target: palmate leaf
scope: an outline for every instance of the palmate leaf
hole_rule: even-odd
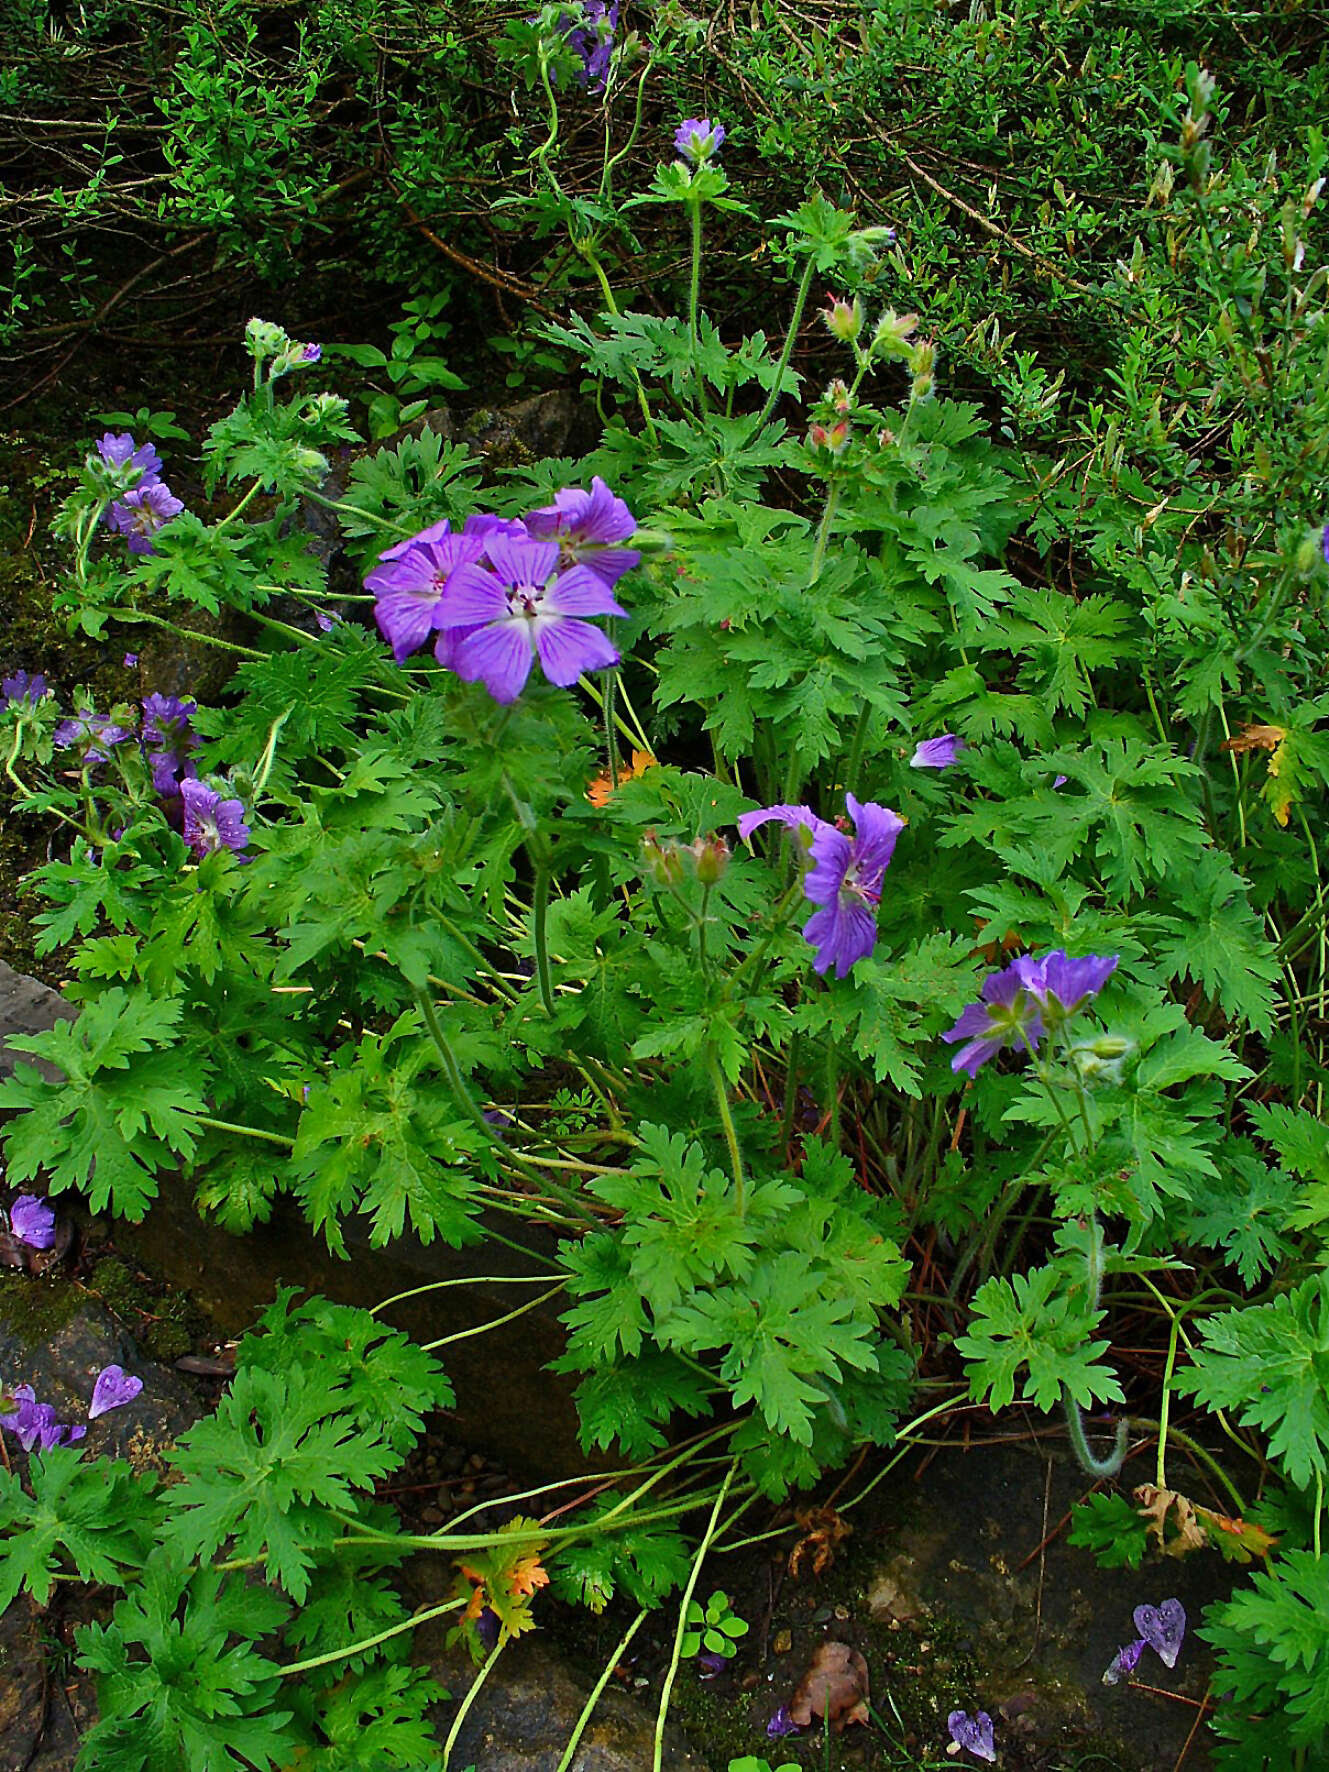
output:
[[[426,1244],[436,1236],[456,1248],[478,1237],[478,1156],[486,1142],[476,1127],[461,1118],[449,1091],[416,1080],[423,1066],[436,1062],[432,1046],[405,1038],[419,1023],[414,1011],[400,1018],[384,1036],[366,1034],[355,1047],[341,1049],[332,1077],[313,1086],[300,1121],[291,1161],[297,1189],[313,1221],[337,1254],[345,1251],[339,1220],[356,1208],[372,1215],[371,1244],[380,1246],[402,1233],[408,1218],[416,1235]]]
[[[1246,1141],[1230,1140],[1218,1152],[1219,1178],[1196,1183],[1186,1218],[1185,1240],[1223,1249],[1247,1287],[1252,1286],[1294,1252],[1288,1229],[1301,1195],[1301,1183],[1284,1171],[1269,1168]]]
[[[1161,916],[1156,921],[1164,933],[1154,945],[1153,957],[1169,978],[1194,978],[1234,1020],[1245,1020],[1254,1031],[1267,1034],[1272,1025],[1276,986],[1282,976],[1280,966],[1260,918],[1246,900],[1250,885],[1230,867],[1218,851],[1206,851],[1190,864],[1184,875],[1185,894],[1178,899],[1178,914]]]
[[[448,1697],[446,1690],[425,1668],[391,1663],[381,1663],[337,1680],[314,1697],[302,1692],[292,1701],[305,1725],[322,1739],[319,1746],[302,1752],[297,1763],[299,1772],[429,1772],[442,1766],[435,1734],[426,1715],[429,1707]]]
[[[1202,854],[1206,843],[1199,806],[1187,785],[1200,774],[1196,767],[1161,744],[1147,745],[1133,738],[1113,738],[1082,749],[1061,749],[1045,759],[1049,768],[1068,777],[1071,785],[1028,820],[1029,834],[1039,840],[1057,840],[1078,848],[1089,838],[1105,887],[1120,900],[1139,895],[1147,881],[1186,874]]]
[[[606,1450],[617,1443],[629,1459],[644,1458],[668,1444],[665,1429],[676,1411],[694,1417],[711,1413],[710,1393],[721,1389],[676,1355],[646,1348],[639,1357],[595,1360],[580,1344],[554,1362],[552,1369],[566,1374],[591,1370],[576,1389],[580,1444],[589,1452],[594,1446]]]
[[[140,1219],[157,1190],[156,1175],[179,1158],[191,1158],[199,1141],[194,1117],[207,1105],[197,1084],[206,1079],[206,1064],[186,1060],[173,1043],[183,1005],[114,987],[87,1004],[76,1022],[61,1022],[43,1034],[11,1038],[11,1047],[36,1054],[66,1073],[64,1081],[51,1083],[32,1067],[21,1064],[0,1088],[0,1106],[26,1110],[4,1130],[7,1163],[14,1179],[28,1179],[45,1169],[53,1193],[73,1186],[85,1194],[94,1211],[109,1207],[130,1219]]]
[[[1236,1766],[1289,1765],[1288,1748],[1323,1747],[1329,1724],[1329,1563],[1309,1551],[1293,1550],[1278,1557],[1268,1571],[1261,1570],[1229,1600],[1211,1609],[1198,1633],[1218,1651],[1216,1677],[1233,1696],[1232,1710],[1220,1709],[1215,1726],[1242,1741],[1245,1754],[1251,1754],[1253,1730],[1246,1729],[1246,1711],[1265,1712],[1271,1737],[1280,1752],[1276,1761],[1231,1756],[1226,1763]]]
[[[189,1578],[184,1565],[160,1550],[149,1558],[133,1591],[118,1603],[109,1625],[90,1624],[75,1634],[80,1663],[96,1676],[99,1720],[83,1738],[79,1762],[91,1772],[240,1772],[241,1767],[266,1772],[288,1765],[300,1739],[289,1727],[291,1711],[280,1706],[280,1669],[256,1651],[253,1644],[281,1624],[288,1608],[276,1595],[247,1581],[243,1574],[202,1571]]]
[[[317,1554],[340,1536],[343,1528],[328,1509],[350,1510],[355,1495],[396,1467],[400,1457],[383,1438],[367,1431],[352,1415],[342,1413],[322,1374],[291,1370],[279,1376],[252,1365],[238,1369],[234,1383],[213,1417],[205,1418],[183,1435],[168,1457],[183,1479],[171,1492],[172,1512],[161,1541],[188,1558],[206,1559],[228,1543],[234,1556],[261,1559],[267,1579],[282,1586],[298,1603],[306,1595]]]
[[[1207,1407],[1231,1411],[1243,1425],[1257,1427],[1266,1435],[1270,1454],[1281,1461],[1291,1483],[1304,1490],[1329,1470],[1329,1274],[1320,1274],[1267,1304],[1231,1309],[1209,1318],[1203,1326],[1204,1346],[1193,1354],[1193,1371],[1178,1376],[1178,1389],[1192,1393]]]
[[[994,1413],[1012,1403],[1018,1373],[1027,1368],[1021,1396],[1043,1410],[1052,1410],[1061,1400],[1063,1388],[1081,1408],[1099,1401],[1124,1402],[1119,1382],[1100,1358],[1110,1343],[1089,1338],[1105,1313],[1086,1311],[1084,1297],[1071,1295],[1064,1267],[1055,1262],[1009,1280],[996,1275],[982,1285],[973,1300],[971,1325],[954,1343],[967,1362],[970,1394],[976,1401],[986,1400]]]
[[[987,649],[1010,651],[1026,660],[1019,673],[1019,685],[1053,713],[1062,708],[1079,719],[1092,703],[1091,672],[1132,657],[1136,645],[1123,631],[1132,618],[1127,605],[1097,593],[1077,598],[1049,587],[1019,587],[1013,595],[1009,610],[982,642]]]
[[[321,1379],[327,1388],[328,1407],[350,1415],[358,1426],[404,1455],[423,1428],[425,1415],[454,1406],[456,1394],[442,1369],[428,1353],[402,1333],[362,1309],[314,1296],[296,1304],[296,1288],[282,1288],[251,1334],[240,1344],[238,1367],[262,1369],[277,1377],[294,1366]]]
[[[41,932],[35,947],[41,957],[70,945],[78,935],[86,936],[105,924],[116,930],[144,930],[152,917],[156,895],[150,888],[160,879],[159,871],[128,856],[122,864],[114,845],[106,845],[99,853],[80,836],[74,842],[69,862],[49,861],[29,878],[52,908],[39,912],[33,921]]]
[[[74,1572],[84,1581],[120,1586],[142,1564],[161,1510],[154,1481],[119,1460],[83,1461],[80,1446],[58,1446],[33,1455],[29,1467],[30,1497],[12,1471],[0,1470],[0,1612],[4,1611],[23,1587],[42,1606],[48,1601],[57,1573]]]

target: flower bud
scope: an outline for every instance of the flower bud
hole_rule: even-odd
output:
[[[848,414],[853,407],[847,384],[840,378],[836,378],[829,384],[822,397],[824,403],[831,405],[838,414]]]
[[[704,886],[714,886],[723,876],[728,866],[730,855],[729,843],[722,837],[710,834],[703,838],[698,838],[690,847],[690,853],[694,856],[697,880]]]
[[[893,309],[887,309],[880,318],[874,331],[870,347],[870,355],[884,359],[907,359],[911,348],[907,342],[918,325],[918,314],[897,315]]]
[[[825,449],[836,455],[843,454],[848,447],[850,428],[848,421],[843,418],[828,426],[815,422],[809,427],[808,442],[811,447]]]
[[[248,348],[257,361],[262,362],[276,356],[290,347],[291,341],[283,329],[274,324],[255,317],[248,321],[245,328],[245,337]]]
[[[851,342],[857,339],[862,329],[864,318],[864,311],[859,297],[855,296],[852,302],[828,292],[828,306],[823,315],[823,320],[832,336],[844,342]]]
[[[677,843],[670,841],[661,843],[653,829],[648,829],[643,836],[641,844],[641,857],[645,872],[656,885],[663,888],[672,888],[681,883],[683,878],[683,866]]]

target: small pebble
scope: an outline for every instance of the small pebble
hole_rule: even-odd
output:
[[[829,1622],[834,1615],[831,1606],[822,1606],[813,1611],[811,1623],[818,1624]]]
[[[789,1653],[792,1646],[792,1632],[786,1628],[776,1632],[773,1639],[773,1652],[780,1655]]]

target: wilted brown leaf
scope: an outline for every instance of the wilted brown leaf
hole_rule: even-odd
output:
[[[1163,1554],[1177,1558],[1184,1557],[1189,1551],[1204,1548],[1209,1540],[1204,1527],[1196,1517],[1195,1510],[1189,1498],[1179,1492],[1142,1484],[1132,1492],[1140,1505],[1137,1510],[1148,1522],[1148,1534],[1157,1538],[1158,1547]]]
[[[832,1564],[837,1548],[851,1535],[853,1528],[830,1506],[802,1510],[795,1515],[802,1534],[789,1553],[788,1570],[791,1577],[798,1578],[806,1564],[814,1576],[819,1576]]]
[[[1258,749],[1275,751],[1286,736],[1286,730],[1278,726],[1263,724],[1251,724],[1242,729],[1237,735],[1224,741],[1219,748],[1224,751],[1239,754]]]
[[[868,1723],[869,1676],[867,1664],[860,1653],[844,1643],[829,1640],[820,1645],[790,1704],[790,1718],[800,1728],[807,1728],[814,1719],[826,1718],[837,1734],[849,1723]]]

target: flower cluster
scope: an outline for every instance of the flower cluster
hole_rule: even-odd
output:
[[[0,1410],[0,1427],[14,1434],[25,1451],[45,1451],[55,1446],[76,1443],[86,1437],[86,1425],[59,1422],[53,1405],[38,1403],[31,1385],[20,1384],[7,1394],[7,1409]],[[132,1401],[143,1389],[143,1379],[125,1373],[121,1366],[114,1364],[102,1370],[96,1380],[87,1413],[89,1421]]]
[[[143,719],[141,738],[151,771],[154,791],[166,798],[179,794],[182,780],[195,778],[198,773],[188,754],[196,742],[190,722],[197,709],[195,701],[154,692],[142,701]]]
[[[107,432],[95,448],[104,467],[123,483],[132,471],[138,478],[113,501],[102,516],[109,528],[126,536],[130,553],[144,555],[156,553],[151,538],[164,524],[184,510],[183,502],[174,496],[160,476],[162,461],[151,442],[138,447],[130,433],[115,434]]]
[[[640,553],[622,545],[637,529],[628,507],[596,476],[590,488],[561,490],[553,503],[516,520],[486,514],[468,517],[457,533],[445,519],[383,553],[364,584],[374,594],[376,622],[399,662],[436,634],[435,655],[441,665],[467,681],[481,681],[498,702],[511,703],[522,692],[537,657],[547,680],[563,688],[576,682],[583,672],[611,667],[620,660],[616,647],[587,617],[625,615],[612,592],[620,576],[638,564]]]
[[[293,371],[318,363],[321,359],[321,345],[294,340],[279,326],[256,317],[246,323],[245,334],[246,344],[255,360],[257,374],[266,364],[269,381],[273,381]]]
[[[1002,971],[989,975],[980,988],[980,1001],[965,1008],[953,1028],[941,1036],[948,1043],[966,1042],[950,1061],[953,1072],[965,1071],[974,1078],[981,1066],[1007,1046],[1017,1046],[1033,1055],[1048,1028],[1060,1025],[1101,990],[1118,963],[1119,956],[1088,956],[1072,959],[1060,948],[1038,959],[1023,955]]]
[[[603,92],[608,75],[615,34],[619,21],[619,0],[581,0],[579,16],[561,15],[556,26],[557,33],[581,58],[582,66],[574,75],[579,84],[594,92]]]
[[[50,694],[45,677],[39,673],[30,676],[26,671],[20,670],[0,681],[0,707],[36,707],[38,703]]]
[[[804,895],[817,908],[803,928],[804,938],[817,949],[813,970],[823,974],[834,965],[836,978],[844,978],[856,962],[873,952],[877,933],[875,910],[880,901],[883,878],[905,821],[892,811],[873,802],[862,803],[849,793],[845,802],[854,826],[854,836],[815,816],[807,806],[778,805],[743,814],[738,821],[739,833],[746,841],[756,827],[773,820],[810,833],[806,851],[812,864],[803,881]]]

